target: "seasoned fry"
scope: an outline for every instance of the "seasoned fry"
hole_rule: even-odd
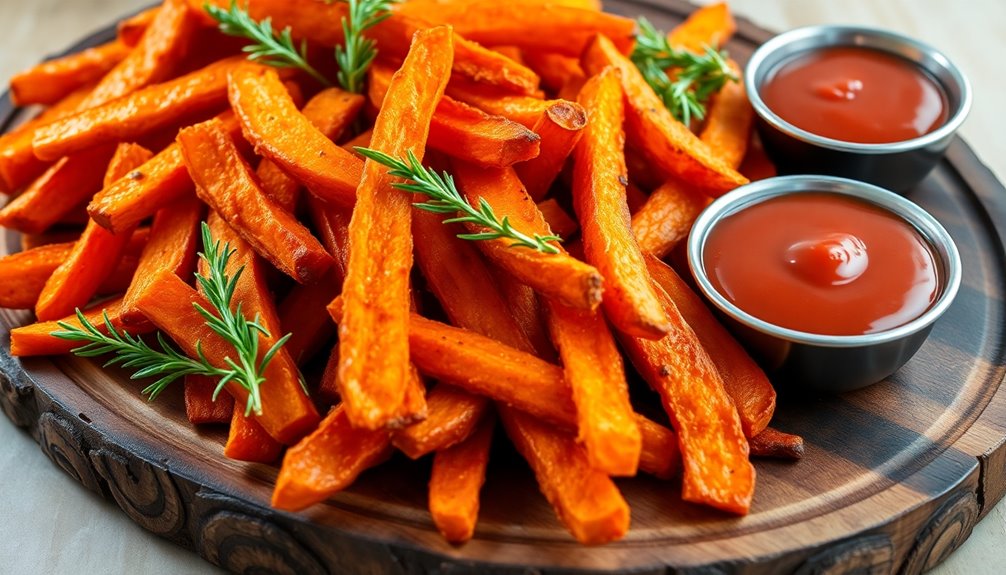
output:
[[[265,432],[261,425],[252,418],[246,417],[241,409],[233,409],[227,441],[224,450],[224,456],[234,460],[269,464],[276,461],[282,453],[283,446]]]
[[[700,191],[688,188],[676,179],[669,179],[652,193],[644,204],[632,217],[631,227],[635,238],[641,250],[660,258],[666,257],[680,242],[686,238],[695,220],[712,200]]]
[[[679,438],[683,463],[682,498],[686,501],[705,504],[737,514],[746,514],[750,508],[755,482],[755,471],[748,460],[749,448],[736,410],[711,359],[670,298],[661,290],[660,295],[665,311],[671,319],[672,329],[663,339],[653,340],[620,334],[621,345],[640,374],[660,396]]]
[[[227,101],[227,74],[244,60],[236,57],[214,63],[202,69],[174,80],[142,89],[111,102],[82,111],[36,130],[33,144],[36,156],[45,160],[53,160],[97,146],[119,141],[131,141],[184,120],[223,108]]]
[[[295,286],[278,305],[278,312],[283,333],[290,333],[291,337],[284,346],[299,366],[316,355],[336,333],[335,327],[325,312],[326,306],[340,293],[344,278],[339,266],[333,265],[324,277],[314,284]]]
[[[114,41],[65,56],[47,61],[15,75],[10,80],[11,97],[14,104],[20,106],[35,104],[53,104],[66,97],[75,91],[98,80],[129,54],[129,48],[120,42]]]
[[[230,345],[208,327],[203,318],[193,306],[196,302],[210,310],[209,302],[170,271],[165,270],[157,274],[146,289],[137,299],[136,306],[161,331],[168,335],[189,357],[197,357],[196,341],[200,343],[201,351],[210,363],[217,366],[226,366],[224,360],[233,349]],[[261,386],[262,404],[269,407],[256,419],[271,436],[283,444],[291,444],[318,425],[318,414],[300,385],[296,367],[292,362],[280,361],[281,352],[269,364],[264,375],[269,384]],[[232,381],[225,388],[235,399],[239,407],[247,403],[247,391]],[[260,346],[260,353],[265,354],[269,346]],[[135,328],[131,325],[128,331],[133,332]]]
[[[287,451],[277,478],[271,502],[272,507],[289,511],[297,511],[319,502],[349,486],[361,472],[385,460],[391,453],[388,431],[382,430],[370,430],[352,426],[343,406],[339,405],[332,410],[315,431]]]
[[[478,247],[495,263],[540,293],[572,307],[583,309],[595,309],[601,301],[603,280],[595,268],[566,254],[547,254],[527,249],[512,249],[506,239],[478,242]],[[550,235],[551,231],[537,207],[524,190],[515,172],[510,169],[490,170],[459,162],[452,162],[453,172],[460,190],[473,206],[483,198],[491,204],[498,218],[508,217],[512,225],[523,232]]]
[[[490,167],[505,167],[537,157],[540,150],[540,139],[539,135],[520,124],[499,116],[493,116],[444,95],[440,101],[432,118],[428,143],[429,147],[459,159]],[[393,70],[384,66],[375,65],[370,71],[369,98],[374,105],[380,107],[384,99]]]
[[[23,357],[67,354],[77,347],[81,347],[81,343],[58,338],[51,333],[63,330],[57,323],[61,322],[78,327],[82,326],[75,315],[56,321],[40,322],[11,329],[10,352],[13,357]],[[103,302],[85,311],[84,317],[102,332],[107,334],[104,322],[104,314],[107,314],[109,321],[117,330],[123,329],[121,299]],[[148,322],[129,326],[130,333],[137,335],[152,332],[155,327]]]
[[[705,143],[728,165],[736,169],[740,166],[747,152],[754,118],[754,111],[748,99],[742,79],[735,82],[727,82],[719,92],[712,97],[705,124],[700,134],[700,139]],[[736,63],[731,61],[730,64],[738,78],[742,78],[742,73]]]
[[[542,84],[552,93],[557,94],[568,84],[577,80],[585,82],[586,78],[577,57],[565,56],[556,53],[528,51],[523,56],[526,64],[540,76]]]
[[[484,483],[495,422],[495,418],[485,417],[472,435],[462,442],[435,454],[429,484],[428,505],[435,524],[447,540],[452,543],[462,543],[470,539],[474,533],[479,507],[479,494]]]
[[[398,430],[392,436],[393,445],[411,458],[416,459],[433,452],[448,448],[464,440],[469,436],[491,408],[487,398],[469,393],[449,384],[441,383],[432,389],[426,397],[428,414],[425,420]]]
[[[579,225],[559,204],[555,199],[549,199],[537,203],[538,208],[549,227],[553,233],[567,240],[579,231]]]
[[[592,468],[583,450],[572,437],[555,430],[532,417],[505,407],[500,409],[501,417],[509,437],[535,473],[540,489],[555,510],[560,519],[578,541],[591,545],[606,543],[623,537],[629,526],[629,507],[611,479],[602,472]]]
[[[257,152],[279,165],[282,169],[302,182],[311,193],[324,200],[348,206],[353,206],[364,163],[360,159],[336,145],[298,110],[275,70],[264,66],[246,63],[234,69],[230,76],[229,97],[245,138],[255,146]]]
[[[385,167],[367,159],[349,229],[349,262],[343,294],[345,301],[345,316],[339,326],[340,348],[339,382],[347,416],[354,425],[371,429],[384,427],[415,415],[403,410],[409,378],[408,314],[409,306],[409,274],[412,264],[411,201],[405,192],[393,189]],[[386,97],[390,105],[382,107],[375,124],[371,146],[395,157],[402,157],[410,150],[419,158],[423,156],[431,118],[447,83],[453,53],[451,27],[439,27],[417,33],[405,62],[393,78]]]
[[[462,80],[452,80],[447,89],[447,96],[480,109],[490,114],[503,117],[520,124],[533,131],[541,118],[548,108],[559,101],[544,100],[535,96],[500,94],[477,83],[461,79]]]
[[[131,228],[114,235],[93,222],[89,222],[67,258],[48,279],[35,306],[36,316],[41,321],[55,320],[71,314],[75,309],[84,307],[97,292],[101,284],[119,263],[133,232]],[[105,182],[114,181],[148,160],[152,155],[149,150],[134,144],[120,144],[110,162],[105,177]]]
[[[638,468],[656,477],[663,479],[669,479],[679,472],[681,464],[681,457],[677,435],[671,430],[637,413],[636,418],[642,438],[642,447]]]
[[[154,7],[140,12],[135,15],[120,21],[117,25],[117,37],[119,42],[128,47],[133,47],[137,45],[148,28],[160,11],[160,7]]]
[[[602,304],[605,314],[618,330],[634,336],[658,339],[670,329],[669,321],[651,284],[642,255],[630,229],[630,217],[626,199],[627,172],[624,158],[623,101],[616,68],[607,68],[587,82],[581,93],[581,103],[588,112],[589,122],[582,138],[574,151],[573,192],[574,207],[581,222],[583,243],[586,260],[597,268],[605,280],[606,292]]]
[[[590,44],[584,53],[581,62],[588,74],[597,74],[610,65],[619,70],[626,103],[626,134],[646,156],[657,170],[667,177],[676,177],[684,182],[702,189],[710,195],[720,195],[748,181],[714,154],[712,150],[671,115],[631,61],[618,50],[607,37],[598,36]]]
[[[218,213],[260,254],[289,276],[302,284],[322,278],[333,261],[315,237],[288,212],[284,210],[262,192],[250,168],[237,149],[220,120],[215,119],[182,130],[178,136],[181,152],[190,176],[196,184],[197,194]]]
[[[749,438],[755,437],[765,429],[774,414],[776,402],[776,392],[764,372],[733,337],[717,320],[701,300],[671,268],[655,257],[647,256],[647,265],[652,278],[671,298],[684,319],[694,332],[719,372],[726,390],[737,409],[745,435]]]
[[[750,439],[751,456],[756,457],[762,457],[793,460],[803,459],[804,451],[804,439],[797,435],[788,434],[772,428],[768,427]]]
[[[530,196],[536,201],[542,200],[547,194],[550,187],[562,169],[567,159],[579,141],[587,124],[587,115],[583,107],[576,103],[560,100],[550,104],[542,113],[532,129],[542,138],[541,152],[538,157],[515,166],[516,171]]]
[[[234,410],[234,400],[228,393],[220,393],[214,401],[213,395],[218,382],[216,378],[197,375],[189,375],[184,378],[184,401],[187,419],[191,423],[195,425],[225,423],[231,422],[232,413],[240,410]]]
[[[702,53],[708,47],[718,48],[723,46],[733,35],[736,29],[736,25],[726,1],[701,7],[692,12],[685,21],[673,29],[668,34],[668,40],[672,46],[683,48],[696,53]]]

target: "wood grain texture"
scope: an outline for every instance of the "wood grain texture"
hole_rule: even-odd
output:
[[[512,454],[493,464],[483,524],[472,545],[455,550],[429,534],[431,525],[422,506],[422,483],[401,485],[400,475],[426,473],[424,466],[396,460],[391,468],[368,474],[357,488],[301,516],[275,514],[265,507],[274,469],[220,461],[220,436],[197,434],[179,419],[178,397],[150,406],[139,397],[135,386],[107,381],[93,364],[75,359],[25,361],[26,378],[15,361],[0,362],[11,380],[1,382],[4,409],[15,423],[31,428],[49,457],[70,476],[113,499],[133,520],[233,571],[247,571],[257,566],[285,567],[291,572],[471,572],[467,560],[492,554],[497,561],[511,557],[543,567],[557,556],[564,563],[546,573],[581,567],[614,567],[634,561],[648,573],[668,573],[667,564],[713,572],[758,572],[751,560],[774,561],[764,572],[843,573],[855,567],[864,572],[918,572],[937,563],[956,547],[1003,489],[1003,450],[1006,398],[996,392],[1003,375],[1003,235],[989,228],[989,222],[1004,222],[1003,190],[978,167],[969,151],[957,142],[947,163],[912,196],[949,226],[961,245],[968,271],[961,298],[914,361],[887,382],[862,392],[828,400],[808,399],[782,405],[778,426],[808,436],[808,458],[801,464],[759,463],[760,485],[753,516],[739,521],[684,505],[663,483],[639,480],[623,483],[634,509],[634,527],[626,541],[597,552],[580,548],[563,533]],[[27,314],[1,312],[2,323],[24,322]],[[651,9],[651,18],[665,28],[669,22]],[[751,47],[738,43],[732,53],[747,55]],[[740,33],[763,38],[758,31],[744,25]],[[393,544],[381,543],[391,525]],[[498,572],[532,572],[518,567]],[[7,236],[8,250],[18,242]]]

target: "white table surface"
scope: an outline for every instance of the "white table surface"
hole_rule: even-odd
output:
[[[0,416],[0,574],[59,574],[214,573],[219,571],[193,554],[147,533],[127,519],[116,507],[82,488],[49,461],[26,433],[17,429],[5,418]],[[771,29],[782,30],[797,26],[822,23],[856,23],[889,28],[914,36],[940,48],[969,74],[976,96],[973,111],[963,130],[964,137],[1001,180],[1006,176],[1006,81],[1002,62],[1006,55],[1006,1],[995,0],[731,0],[735,12]],[[114,19],[148,4],[149,0],[0,0],[0,18],[5,30],[0,36],[0,81]],[[930,573],[941,575],[980,575],[1006,572],[1006,502],[1002,502],[975,529],[970,539],[943,564]]]

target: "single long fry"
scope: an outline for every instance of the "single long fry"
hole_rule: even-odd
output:
[[[129,47],[117,41],[113,41],[59,58],[47,61],[15,75],[10,80],[11,99],[16,106],[23,106],[33,104],[53,104],[79,89],[97,81],[129,54]]]
[[[228,393],[221,393],[214,399],[213,395],[218,382],[216,378],[198,375],[189,375],[184,378],[184,401],[187,419],[191,423],[195,425],[226,423],[231,421],[233,412],[242,410],[234,410],[234,399]]]
[[[666,312],[671,320],[672,330],[659,341],[621,334],[622,347],[640,374],[660,396],[679,438],[684,471],[682,498],[686,501],[705,504],[737,514],[746,514],[750,508],[755,482],[755,471],[748,459],[749,449],[736,409],[713,362],[670,298],[661,290],[659,294]]]
[[[584,52],[581,62],[585,70],[591,75],[599,73],[608,66],[613,66],[619,70],[626,103],[626,134],[646,156],[657,170],[667,177],[676,177],[685,182],[704,190],[711,195],[719,195],[746,183],[746,179],[723,161],[687,128],[673,117],[643,78],[640,72],[630,60],[622,54],[608,38],[597,36]]]
[[[690,189],[676,179],[669,179],[652,193],[640,209],[632,215],[631,225],[633,234],[641,250],[660,258],[666,257],[680,242],[686,238],[695,220],[712,200],[699,190]]]
[[[574,206],[581,224],[584,250],[587,261],[596,267],[605,279],[606,292],[602,304],[605,314],[619,331],[636,336],[658,339],[670,329],[669,321],[651,284],[642,255],[630,229],[630,216],[626,199],[627,171],[624,158],[623,99],[616,68],[607,68],[587,82],[581,93],[581,103],[588,112],[589,122],[574,152],[573,193]]]
[[[478,247],[499,266],[543,295],[580,309],[595,309],[601,301],[603,279],[595,268],[564,253],[547,254],[528,249],[511,248],[507,239],[478,242]],[[481,198],[492,206],[498,218],[508,217],[513,226],[526,234],[550,235],[551,231],[537,207],[524,190],[520,180],[512,169],[489,170],[460,162],[452,162],[453,172],[460,189],[470,203],[477,206]]]
[[[147,289],[138,298],[135,305],[160,330],[170,336],[189,357],[198,357],[197,341],[203,354],[211,364],[226,368],[225,358],[233,353],[233,348],[207,326],[204,319],[194,307],[195,302],[207,309],[212,309],[208,301],[170,271],[165,270],[157,274]],[[264,374],[267,384],[261,386],[263,413],[255,418],[271,436],[284,444],[291,444],[318,425],[318,414],[301,387],[295,365],[275,360],[268,365]],[[248,392],[234,381],[224,388],[235,398],[237,405],[245,406]],[[264,355],[270,346],[260,346],[260,352]]]
[[[542,138],[541,153],[535,158],[514,167],[530,196],[536,201],[541,201],[547,194],[550,187],[562,169],[567,159],[579,141],[587,124],[587,115],[582,106],[577,103],[560,100],[548,105],[532,129]]]
[[[160,11],[160,7],[153,7],[140,12],[130,17],[118,22],[116,29],[118,41],[124,45],[129,47],[133,47],[137,45],[148,28]]]
[[[46,244],[0,258],[0,307],[18,309],[33,309],[47,281],[54,271],[67,260],[74,248],[75,240],[70,242]],[[124,277],[126,285],[137,269],[137,261],[135,257],[124,256],[98,287],[97,294],[109,294],[121,292]]]
[[[336,333],[335,327],[325,312],[326,306],[340,293],[344,279],[340,267],[333,265],[324,277],[314,284],[297,285],[279,302],[278,311],[283,333],[290,333],[291,337],[284,346],[297,363],[301,365],[316,355],[324,345],[328,343]]]
[[[436,453],[434,457],[429,485],[428,505],[435,525],[450,543],[463,543],[473,536],[479,509],[479,494],[484,483],[496,418],[486,417],[472,435],[457,445]]]
[[[577,57],[569,56],[547,52],[529,51],[523,54],[525,63],[538,74],[544,87],[554,94],[558,94],[566,85],[576,80],[585,81],[586,77],[581,67]]]
[[[183,120],[223,108],[227,101],[227,80],[229,72],[244,59],[235,57],[217,62],[197,71],[171,81],[145,88],[103,105],[87,109],[36,130],[33,144],[36,156],[42,159],[54,160],[96,146],[113,142],[132,141],[160,129],[175,125]]]
[[[215,119],[182,130],[178,136],[181,152],[191,177],[196,184],[197,194],[228,222],[255,250],[283,272],[301,283],[319,280],[332,264],[331,258],[314,236],[288,212],[284,210],[262,192],[250,168],[219,120]]]
[[[228,458],[234,460],[269,464],[276,461],[282,453],[283,446],[269,435],[255,419],[245,416],[242,409],[233,409],[228,436],[223,453]]]
[[[360,182],[363,165],[360,159],[336,145],[320,131],[298,110],[275,70],[269,67],[246,63],[231,72],[229,88],[229,98],[246,139],[254,145],[257,151],[274,162],[305,185],[311,193],[326,201],[352,206],[355,200],[357,186]]]
[[[414,415],[402,411],[409,379],[408,315],[409,307],[409,273],[412,266],[411,201],[406,192],[394,189],[386,168],[371,160],[366,160],[349,229],[349,263],[344,288],[345,316],[339,326],[340,346],[339,382],[348,419],[357,426],[375,429]],[[404,157],[409,150],[421,159],[427,140],[430,120],[447,83],[453,52],[451,27],[439,27],[417,33],[405,62],[393,78],[386,97],[389,104],[383,107],[376,120],[371,146],[394,157]]]
[[[775,411],[776,393],[771,383],[765,374],[744,349],[722,325],[700,299],[677,274],[674,270],[655,257],[647,256],[647,265],[652,278],[671,298],[684,319],[694,332],[714,363],[721,377],[726,390],[737,409],[746,436],[752,439],[767,427]]]
[[[539,487],[563,523],[578,541],[585,544],[600,544],[619,539],[627,532],[629,525],[629,507],[613,482],[605,473],[592,468],[582,447],[576,443],[573,437],[553,429],[532,417],[503,406],[499,411],[509,437],[535,473]]]
[[[447,96],[470,105],[494,115],[503,117],[520,124],[533,131],[542,116],[549,107],[560,101],[545,100],[534,96],[502,94],[478,83],[461,79],[451,81],[447,89]]]
[[[700,134],[700,139],[710,147],[728,165],[736,169],[740,166],[747,152],[754,118],[754,111],[748,99],[743,81],[740,79],[735,82],[729,82],[711,98],[705,124]],[[736,62],[730,61],[731,66],[738,78],[742,77],[742,72]]]
[[[440,101],[431,120],[428,146],[458,159],[490,167],[505,167],[537,157],[540,150],[540,136],[522,125],[500,116],[493,116],[444,95]],[[370,70],[369,99],[378,108],[383,102],[393,70],[385,66],[375,65]]]
[[[0,225],[27,233],[41,233],[69,214],[101,188],[104,171],[114,151],[114,147],[99,147],[74,156],[60,159],[20,195],[0,210]]]
[[[124,321],[129,325],[142,318],[135,306],[136,300],[160,271],[167,270],[182,278],[188,279],[195,267],[197,248],[200,238],[199,223],[203,220],[204,205],[195,198],[188,198],[157,211],[150,232],[150,238],[139,259],[137,270],[124,296],[123,305],[125,310]]]
[[[538,208],[549,227],[555,234],[566,240],[576,234],[579,230],[579,223],[553,198],[538,202]]]
[[[554,302],[546,304],[550,333],[562,360],[564,377],[570,387],[577,414],[578,441],[583,444],[591,467],[610,475],[623,476],[635,475],[639,462],[642,440],[629,397],[621,355],[605,320],[599,311],[573,309]]]
[[[736,29],[736,25],[726,1],[700,7],[695,10],[680,24],[671,30],[668,34],[669,43],[673,46],[697,53],[703,53],[707,47],[720,48],[731,38]]]
[[[113,232],[132,226],[177,201],[194,195],[193,183],[185,165],[180,146],[173,142],[141,167],[97,193],[88,206],[88,213],[93,220]],[[233,114],[228,111],[217,117],[226,133],[233,138],[240,134],[240,126]]]
[[[803,438],[797,435],[790,434],[768,427],[750,439],[751,456],[756,457],[762,457],[792,460],[802,459],[805,451]]]
[[[77,316],[73,315],[58,321],[40,322],[11,329],[10,352],[13,357],[23,357],[53,355],[64,355],[83,345],[80,341],[71,341],[55,337],[51,333],[64,330],[58,324],[62,322],[78,328],[82,328]],[[85,311],[83,316],[102,333],[108,333],[104,323],[104,317],[106,313],[110,323],[118,330],[123,329],[121,299],[103,302]],[[139,335],[153,331],[154,326],[147,322],[130,326],[130,334]]]
[[[55,320],[71,314],[75,309],[83,307],[98,290],[101,284],[118,264],[133,233],[131,228],[114,235],[90,220],[83,233],[68,257],[51,275],[41,293],[35,308],[37,318],[41,321]],[[120,144],[109,164],[105,177],[105,182],[114,181],[148,160],[153,155],[149,150],[134,144]]]
[[[393,444],[410,458],[416,459],[433,452],[448,448],[464,440],[473,432],[490,408],[490,401],[482,396],[472,394],[449,384],[440,383],[427,394],[427,419],[396,431],[392,437]]]
[[[352,426],[342,404],[332,410],[315,431],[287,451],[280,470],[272,496],[271,505],[279,509],[297,511],[319,502],[349,486],[365,470],[385,460],[391,452],[388,432],[384,430],[369,430]]]

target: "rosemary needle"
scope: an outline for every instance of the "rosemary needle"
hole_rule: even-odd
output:
[[[343,17],[341,22],[344,35],[344,44],[335,48],[335,58],[339,66],[338,77],[339,84],[347,91],[361,94],[366,73],[377,54],[375,41],[362,35],[365,31],[375,26],[391,16],[390,7],[401,0],[345,0],[348,4],[348,17]]]

